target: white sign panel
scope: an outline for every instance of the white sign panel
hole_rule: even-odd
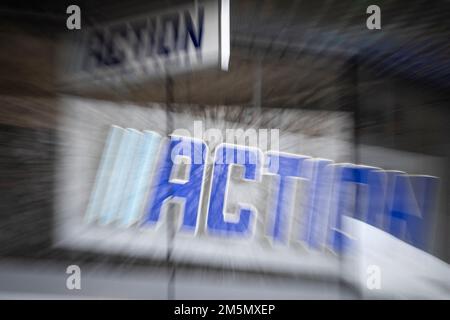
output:
[[[320,250],[311,250],[297,241],[299,236],[305,235],[302,216],[294,223],[283,222],[279,229],[279,240],[276,244],[264,235],[273,225],[273,221],[264,218],[274,202],[267,193],[275,195],[269,187],[274,185],[275,175],[261,171],[261,180],[242,179],[243,172],[235,165],[230,166],[230,178],[226,201],[216,197],[223,194],[215,191],[214,172],[218,168],[214,162],[219,145],[237,147],[248,142],[255,155],[261,155],[275,149],[293,156],[293,161],[303,159],[300,154],[345,161],[351,160],[351,143],[344,140],[351,138],[351,121],[346,113],[279,109],[265,109],[257,116],[264,124],[254,128],[226,115],[239,111],[239,107],[213,107],[212,115],[174,114],[174,134],[195,141],[194,150],[203,145],[208,152],[207,163],[182,165],[170,171],[170,181],[183,187],[179,196],[168,198],[161,194],[163,203],[154,200],[156,191],[166,192],[159,181],[165,173],[163,145],[169,138],[166,134],[166,114],[163,106],[156,104],[144,107],[78,99],[64,99],[61,104],[62,108],[60,138],[63,142],[59,151],[57,212],[58,216],[56,239],[59,246],[113,253],[142,256],[158,260],[166,259],[168,246],[172,247],[172,257],[177,261],[203,265],[230,266],[244,269],[257,270],[261,269],[288,273],[335,274],[339,271],[337,256]],[[243,202],[254,206],[255,211],[250,214],[247,228],[235,228],[242,236],[224,235],[222,229],[237,219],[236,213]],[[174,205],[176,230],[172,243],[168,242],[166,210],[170,204]],[[288,185],[297,193],[303,194],[305,185],[302,178],[288,180]],[[211,213],[227,209],[227,221],[218,222],[222,216]],[[290,211],[294,203],[287,202],[283,212]],[[282,119],[292,119],[288,124],[273,115],[283,114]],[[321,230],[313,231],[317,239],[323,237]],[[260,167],[249,164],[247,173]],[[290,225],[296,225],[291,233],[286,228]],[[213,209],[214,204],[227,206]],[[147,215],[152,211],[157,215]],[[310,165],[313,161],[305,159]],[[293,245],[287,245],[292,239]]]

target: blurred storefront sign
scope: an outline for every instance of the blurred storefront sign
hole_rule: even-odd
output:
[[[163,78],[168,74],[176,74],[211,67],[217,67],[227,71],[230,53],[229,0],[206,0],[204,1],[192,1],[189,5],[164,11],[160,13],[151,13],[114,22],[104,26],[94,26],[81,31],[76,40],[67,43],[62,53],[65,60],[71,62],[63,66],[62,75],[63,83],[74,85],[83,85],[84,81],[88,80],[89,85],[106,83],[115,84],[123,82],[135,82],[155,78]]]
[[[67,247],[150,257],[158,260],[166,258],[168,243],[167,219],[174,215],[176,223],[172,252],[172,259],[203,265],[214,265],[294,273],[339,274],[338,255],[344,247],[352,248],[359,234],[343,222],[343,217],[350,217],[374,227],[377,233],[387,234],[421,249],[427,249],[437,193],[437,178],[429,176],[408,175],[404,172],[351,164],[351,119],[345,113],[273,109],[263,110],[259,117],[269,129],[280,128],[279,141],[267,143],[270,137],[256,140],[256,145],[228,143],[211,138],[212,131],[187,137],[187,132],[195,132],[198,116],[174,113],[174,128],[184,128],[185,136],[166,136],[164,107],[155,104],[150,108],[128,105],[125,109],[118,104],[76,99],[65,99],[61,128],[61,140],[68,149],[60,149],[58,214],[61,221],[56,231],[59,244]],[[216,114],[215,118],[202,118],[208,127],[220,132],[244,125],[227,121]],[[292,123],[270,123],[274,112],[288,112],[283,119],[297,119],[295,123],[314,123],[314,131],[301,124],[296,128]]]

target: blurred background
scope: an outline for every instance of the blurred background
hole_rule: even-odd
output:
[[[114,83],[97,74],[69,81],[66,76],[83,52],[73,48],[85,30],[119,21],[133,21],[134,17],[173,11],[188,5],[199,6],[196,1],[153,1],[127,0],[55,1],[5,1],[0,8],[0,297],[34,299],[108,298],[163,299],[372,299],[450,298],[450,211],[449,207],[450,117],[450,1],[288,1],[260,0],[230,1],[230,53],[228,71],[216,66],[172,74],[161,73],[137,79],[119,76]],[[348,257],[325,252],[318,254],[302,251],[290,268],[290,259],[268,253],[265,260],[237,258],[221,249],[226,241],[205,249],[201,243],[188,258],[184,257],[181,245],[163,235],[163,245],[151,247],[161,239],[147,238],[135,228],[124,231],[96,226],[86,228],[83,220],[110,125],[154,131],[164,137],[182,127],[191,130],[194,120],[202,120],[205,128],[263,128],[279,130],[281,151],[417,174],[437,177],[439,181],[435,207],[427,218],[426,245],[419,249],[405,239],[400,243],[385,235],[381,239],[363,227],[359,230],[361,249]],[[381,267],[381,289],[369,290],[365,282],[367,262]],[[66,9],[73,3],[81,8],[81,30],[68,30]],[[81,270],[81,290],[69,290],[66,285],[68,265],[78,265]],[[381,30],[369,30],[366,25],[368,5],[381,7]]]

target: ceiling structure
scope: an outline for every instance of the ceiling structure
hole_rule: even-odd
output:
[[[450,1],[415,1],[406,3],[402,1],[377,1],[382,11],[382,30],[370,30],[366,29],[366,7],[372,3],[368,1],[299,1],[247,0],[243,1],[231,1],[231,47],[230,72],[209,70],[181,75],[174,78],[174,102],[209,104],[253,104],[256,78],[261,77],[261,97],[259,103],[268,106],[284,105],[321,106],[327,109],[328,97],[342,94],[339,87],[348,85],[345,80],[355,71],[355,67],[367,69],[378,77],[393,76],[424,83],[439,89],[447,90],[450,85]],[[46,0],[31,4],[19,1],[1,5],[0,10],[5,25],[10,21],[20,22],[21,28],[46,39],[50,51],[57,50],[56,42],[68,32],[65,28],[65,8],[70,4],[77,4],[81,7],[83,26],[99,25],[145,12],[150,12],[191,2],[179,0],[165,1],[119,0],[63,1]],[[70,88],[68,92],[97,98],[142,101],[165,101],[164,84],[160,81],[149,81],[137,84],[124,83],[122,91],[109,89],[80,92]],[[46,91],[59,91],[54,75],[42,71],[41,79],[47,75],[47,81],[39,81]],[[45,48],[41,50],[42,59],[36,58],[36,65],[51,64]],[[20,56],[4,52],[11,59],[21,60]]]

